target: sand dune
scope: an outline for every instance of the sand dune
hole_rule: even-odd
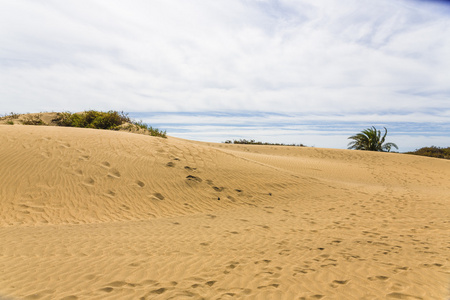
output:
[[[164,139],[122,132],[45,126],[0,125],[0,299],[109,299],[447,299],[450,295],[450,205],[450,161],[397,154],[313,148],[235,145],[194,142],[170,137]]]

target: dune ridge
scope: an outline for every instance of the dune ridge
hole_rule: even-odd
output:
[[[11,299],[388,299],[444,299],[449,296],[449,267],[450,249],[449,230],[450,170],[448,161],[400,154],[297,147],[217,144],[189,141],[171,137],[164,139],[122,132],[89,129],[36,126],[0,125],[0,298]]]

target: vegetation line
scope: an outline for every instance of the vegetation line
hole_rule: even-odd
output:
[[[231,144],[237,144],[256,145],[264,145],[283,146],[289,146],[306,147],[305,145],[301,144],[292,144],[274,143],[264,142],[256,141],[253,139],[251,140],[241,139],[239,140],[227,140],[224,142],[222,143]]]
[[[1,118],[0,119],[5,121],[8,125],[14,125],[14,120],[17,120],[25,125],[44,125],[70,127],[89,128],[97,129],[116,130],[127,131],[137,133],[146,134],[159,137],[166,138],[166,131],[162,131],[147,125],[142,120],[136,121],[130,118],[127,113],[115,111],[102,112],[102,111],[89,110],[81,113],[74,113],[68,112],[56,113],[55,117],[51,119],[49,123],[44,122],[42,118],[42,114],[25,114],[21,120],[19,120],[20,114],[11,113]]]
[[[136,121],[129,118],[128,113],[120,112],[111,110],[107,112],[91,110],[80,113],[63,112],[61,113],[48,113],[54,116],[51,120],[46,122],[42,119],[43,113],[33,114],[23,114],[11,113],[0,117],[0,122],[9,125],[13,125],[16,123],[27,125],[37,125],[58,126],[88,128],[114,130],[126,131],[160,137],[167,138],[166,131],[162,131],[147,125],[142,120]],[[398,149],[397,145],[393,143],[385,143],[387,131],[386,127],[384,135],[374,127],[363,130],[362,132],[350,137],[349,149],[373,151],[385,151],[390,152],[392,147]],[[405,154],[424,156],[446,159],[450,159],[450,147],[444,148],[431,146],[404,153]],[[263,142],[254,140],[241,139],[237,140],[227,140],[222,143],[231,144],[260,145],[307,147],[302,144],[290,144]]]

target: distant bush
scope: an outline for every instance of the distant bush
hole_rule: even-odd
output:
[[[305,145],[301,144],[291,144],[275,143],[263,142],[252,140],[241,139],[239,140],[227,140],[223,143],[230,144],[238,144],[257,145],[264,145],[283,146],[292,146],[305,147]]]
[[[422,156],[434,157],[437,158],[450,159],[450,147],[445,148],[435,147],[437,146],[433,146],[429,147],[424,147],[411,152],[406,152],[405,154],[419,155]]]
[[[41,119],[41,115],[39,114],[35,114],[37,115],[29,115],[25,117],[22,121],[23,124],[26,125],[43,125],[45,124],[43,120]]]

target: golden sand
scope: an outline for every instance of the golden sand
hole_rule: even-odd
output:
[[[445,299],[449,297],[450,277],[450,161],[399,154],[315,148],[216,144],[195,142],[170,137],[164,139],[122,132],[43,126],[0,125],[0,299],[401,299]]]

